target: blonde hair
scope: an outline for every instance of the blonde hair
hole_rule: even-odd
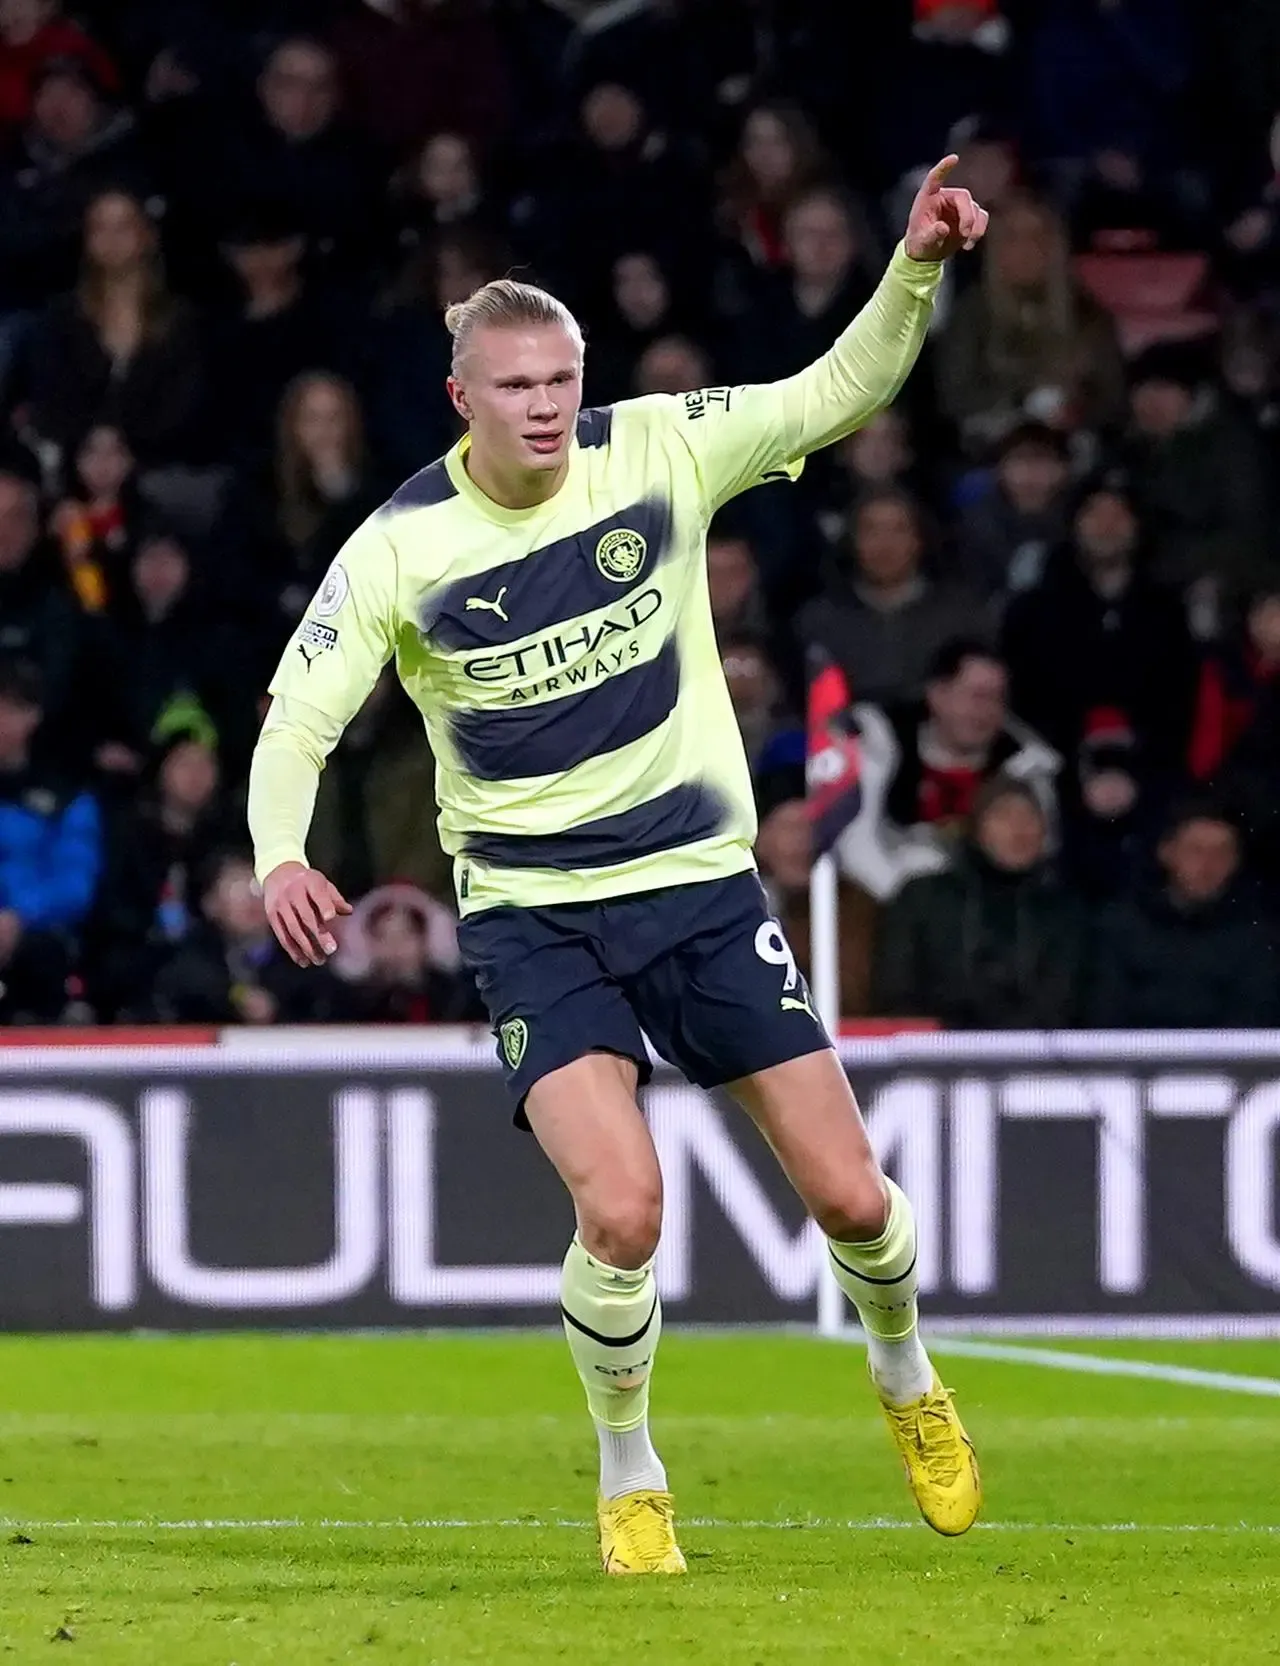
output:
[[[466,300],[449,306],[444,315],[446,327],[453,339],[452,370],[457,374],[473,333],[480,327],[504,328],[525,325],[557,325],[565,329],[577,346],[580,355],[586,350],[581,328],[571,311],[559,300],[543,289],[504,277],[488,282],[471,294]]]

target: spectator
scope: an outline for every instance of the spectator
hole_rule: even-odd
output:
[[[812,493],[818,525],[829,542],[838,544],[851,536],[853,512],[862,497],[896,489],[923,504],[932,504],[934,495],[918,455],[910,423],[901,405],[880,410],[869,422],[823,454],[808,460],[800,491]]]
[[[999,449],[991,491],[961,511],[958,531],[962,568],[969,582],[980,594],[1001,597],[1031,589],[1043,581],[1050,552],[1063,541],[1067,530],[1068,447],[1062,434],[1043,424],[1023,424],[1006,436]]]
[[[216,452],[248,469],[270,457],[276,418],[286,387],[304,372],[318,369],[341,370],[351,356],[343,341],[355,332],[337,302],[303,271],[307,242],[298,224],[282,207],[265,207],[240,220],[226,235],[222,253],[238,281],[239,297],[220,318],[215,331],[213,403]]]
[[[874,998],[877,1011],[896,1017],[927,1016],[958,1029],[1062,1028],[1077,1021],[1083,986],[1085,936],[1082,908],[1052,880],[1048,861],[1049,831],[1043,807],[1030,785],[996,775],[982,786],[975,798],[970,830],[948,870],[910,880],[889,907],[877,939]]]
[[[398,247],[406,252],[423,247],[444,230],[466,230],[497,237],[504,229],[503,218],[488,199],[473,141],[458,133],[438,132],[428,138],[393,185],[393,202],[398,218]]]
[[[402,156],[433,131],[457,132],[477,142],[495,143],[505,132],[508,95],[507,74],[497,26],[478,0],[458,0],[446,7],[427,0],[368,0],[336,28],[333,38],[350,91],[353,117],[385,153]]]
[[[719,220],[722,231],[743,251],[754,268],[780,268],[786,260],[785,212],[802,194],[827,182],[834,170],[806,116],[791,104],[763,104],[751,110],[745,118],[734,157],[720,183]]]
[[[707,573],[712,615],[718,638],[722,641],[741,635],[759,635],[766,627],[766,612],[761,591],[759,568],[749,539],[735,531],[731,522],[721,519],[710,528],[707,545]]]
[[[337,63],[330,49],[318,41],[299,36],[284,40],[268,55],[258,79],[256,107],[224,136],[213,174],[206,163],[200,185],[224,225],[269,206],[279,210],[309,242],[316,255],[342,271],[357,269],[366,256],[375,228],[376,181],[367,151],[341,119],[341,93]]]
[[[33,311],[74,283],[87,205],[107,188],[147,190],[148,180],[131,112],[113,105],[83,59],[54,59],[44,66],[37,80],[31,117],[0,190],[0,315]]]
[[[460,432],[453,408],[441,391],[451,369],[452,341],[444,324],[444,310],[502,272],[505,260],[497,246],[473,233],[460,231],[444,237],[411,259],[373,326],[368,373],[371,423],[377,451],[397,478],[406,477],[446,452]]]
[[[386,885],[362,899],[350,920],[342,923],[340,948],[335,970],[350,982],[341,1006],[345,1021],[380,1023],[486,1022],[486,1013],[469,976],[462,970],[453,917],[443,905],[407,884]]]
[[[1112,320],[1074,283],[1063,224],[1048,206],[1028,196],[1014,199],[992,223],[984,257],[982,282],[960,298],[940,344],[937,387],[943,412],[957,425],[968,452],[978,456],[1024,420],[1047,421],[1058,427],[1103,428],[1119,419],[1123,405],[1123,377],[1118,345]]]
[[[808,603],[799,614],[796,627],[805,643],[819,647],[842,668],[860,698],[879,704],[891,704],[920,698],[929,669],[943,643],[980,632],[983,617],[976,597],[959,588],[934,583],[924,575],[925,537],[921,508],[905,494],[892,488],[868,494],[855,510],[852,522],[852,569],[847,578],[842,573],[825,594]]]
[[[790,797],[773,804],[763,801],[756,855],[771,911],[779,920],[799,966],[807,977],[811,967],[810,883],[813,859],[811,823],[804,798]],[[871,949],[876,927],[876,906],[865,891],[841,878],[838,883],[838,958],[841,1016],[855,1018],[869,1012]]]
[[[186,941],[177,947],[154,979],[153,1016],[161,1022],[218,1025],[243,1023],[253,1025],[331,1021],[339,1007],[341,991],[327,968],[299,968],[288,958],[272,936],[249,856],[225,851],[207,862],[199,889],[202,922]]]
[[[1276,1021],[1276,995],[1272,956],[1266,933],[1241,885],[1241,844],[1238,829],[1221,808],[1207,800],[1182,806],[1171,818],[1157,851],[1162,876],[1111,907],[1102,922],[1092,1006],[1094,1023],[1115,1028],[1219,1029],[1269,1025]]]
[[[56,555],[42,538],[37,465],[26,453],[0,454],[0,655],[31,661],[40,671],[41,711],[52,723],[62,719],[71,696],[81,646],[76,607],[59,570]]]
[[[61,16],[60,0],[4,0],[0,5],[0,134],[21,128],[30,118],[34,88],[44,69],[53,60],[84,64],[91,76],[103,87],[114,93],[118,88],[118,76],[109,55],[73,22]]]
[[[51,517],[50,526],[60,548],[69,585],[83,613],[100,614],[122,581],[126,554],[137,526],[138,506],[135,480],[136,460],[123,433],[114,426],[99,423],[90,428],[81,441],[67,450],[64,494]]]
[[[363,416],[355,390],[347,381],[324,372],[309,372],[296,379],[286,391],[280,407],[274,481],[256,505],[249,505],[242,596],[246,616],[266,639],[268,659],[274,664],[282,641],[293,628],[345,540],[385,499],[387,492],[373,474],[366,451]]]
[[[33,756],[33,744],[44,714],[40,673],[20,660],[0,662],[0,1019],[8,1023],[57,1021],[67,1004],[67,981],[74,962],[74,935],[93,902],[102,861],[100,816],[95,799]]]
[[[1057,823],[1055,782],[1062,760],[1047,744],[1009,712],[1006,668],[987,645],[976,639],[959,639],[940,647],[926,679],[924,700],[886,709],[866,701],[854,705],[852,716],[859,734],[862,768],[860,809],[836,846],[842,872],[881,902],[890,900],[909,878],[946,868],[957,828],[969,819],[980,785],[999,772],[1031,785],[1051,827]]]
[[[1158,836],[1171,791],[1179,784],[1177,776],[1153,768],[1124,712],[1099,707],[1088,715],[1072,769],[1065,772],[1061,787],[1063,830],[1059,870],[1076,895],[1093,904],[1109,901],[1129,889]]]
[[[694,342],[683,335],[658,337],[642,354],[636,366],[633,394],[639,396],[656,393],[681,394],[707,387],[714,381],[714,370],[708,354]]]
[[[98,1010],[110,1017],[143,1015],[153,979],[171,949],[187,939],[197,923],[197,877],[202,867],[229,835],[231,818],[221,788],[219,759],[206,737],[178,731],[155,750],[137,799],[116,820],[109,843],[109,857],[95,933],[97,970],[91,982]]]
[[[76,293],[54,302],[32,332],[28,357],[31,421],[35,434],[62,454],[95,423],[118,427],[142,468],[198,455],[204,411],[204,352],[192,308],[168,291],[160,258],[157,231],[141,201],[124,191],[109,190],[94,198],[86,211],[83,261]]]
[[[173,732],[195,731],[216,745],[233,768],[243,763],[252,744],[252,688],[237,635],[201,598],[188,545],[176,530],[158,522],[143,534],[131,564],[128,587],[106,617],[98,682],[103,694],[92,724],[98,735],[96,762],[109,775],[135,777],[151,747]]]
[[[797,373],[822,356],[864,304],[874,287],[868,272],[874,258],[865,228],[856,227],[852,205],[831,188],[814,188],[796,198],[786,209],[783,221],[785,268],[758,278],[758,298],[743,321],[733,367],[735,379],[749,382],[772,381]]]
[[[684,311],[675,300],[672,283],[657,256],[646,252],[623,253],[612,265],[609,295],[597,327],[593,329],[585,366],[589,405],[607,405],[629,396],[641,355],[656,341],[679,331]]]
[[[1131,373],[1129,430],[1123,453],[1138,507],[1151,532],[1156,575],[1181,587],[1208,580],[1218,590],[1257,582],[1263,566],[1274,566],[1276,551],[1267,524],[1267,492],[1256,435],[1222,405],[1194,348],[1166,345],[1151,348],[1134,363]]]
[[[1085,490],[1073,517],[1071,545],[1050,566],[1041,584],[1013,598],[1006,615],[1002,640],[1016,709],[1058,749],[1072,755],[1082,743],[1094,713],[1115,711],[1133,731],[1150,768],[1170,777],[1181,772],[1186,757],[1196,684],[1195,656],[1180,598],[1148,577],[1140,556],[1140,523],[1124,486],[1107,478]]]
[[[782,680],[762,641],[741,634],[722,643],[722,665],[747,756],[758,800],[772,803],[804,793],[805,737],[803,723],[784,709]]]
[[[1205,784],[1214,780],[1255,718],[1262,693],[1280,681],[1280,587],[1270,586],[1258,590],[1249,601],[1239,624],[1204,659],[1199,678],[1188,768],[1194,779]]]

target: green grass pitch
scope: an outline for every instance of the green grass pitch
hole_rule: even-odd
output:
[[[691,1571],[686,1580],[608,1581],[598,1572],[591,1526],[595,1448],[563,1345],[552,1336],[0,1338],[0,1661],[143,1666],[322,1666],[334,1662],[533,1666],[554,1662],[664,1666],[877,1666],[883,1662],[1058,1662],[1216,1666],[1280,1660],[1280,1399],[960,1357],[942,1361],[981,1452],[987,1488],[986,1525],[959,1542],[941,1541],[917,1523],[864,1376],[861,1349],[787,1334],[680,1335],[665,1337],[655,1396],[655,1433],[672,1472]],[[1074,1349],[1280,1378],[1280,1344],[1073,1344]]]

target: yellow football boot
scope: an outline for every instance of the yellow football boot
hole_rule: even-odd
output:
[[[606,1575],[649,1574],[682,1574],[686,1572],[686,1562],[676,1542],[672,1495],[665,1491],[640,1490],[612,1499],[599,1498],[597,1504],[602,1564]]]
[[[893,1439],[903,1459],[908,1483],[924,1519],[936,1532],[948,1536],[962,1535],[973,1525],[982,1504],[981,1480],[974,1449],[953,1405],[951,1391],[943,1387],[935,1371],[932,1388],[920,1398],[901,1407],[880,1400]]]

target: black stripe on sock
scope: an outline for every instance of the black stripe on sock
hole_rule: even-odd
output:
[[[879,1286],[891,1286],[905,1280],[916,1270],[917,1256],[913,1255],[912,1261],[904,1273],[893,1278],[878,1278],[863,1274],[838,1256],[829,1240],[828,1247],[832,1260],[841,1268],[854,1277],[869,1284]]]
[[[608,1347],[620,1348],[632,1346],[640,1342],[652,1324],[658,1308],[658,1296],[656,1292],[649,1315],[639,1329],[629,1336],[615,1337],[607,1336],[592,1329],[580,1321],[561,1303],[561,1311],[563,1319],[577,1330],[594,1341]]]

